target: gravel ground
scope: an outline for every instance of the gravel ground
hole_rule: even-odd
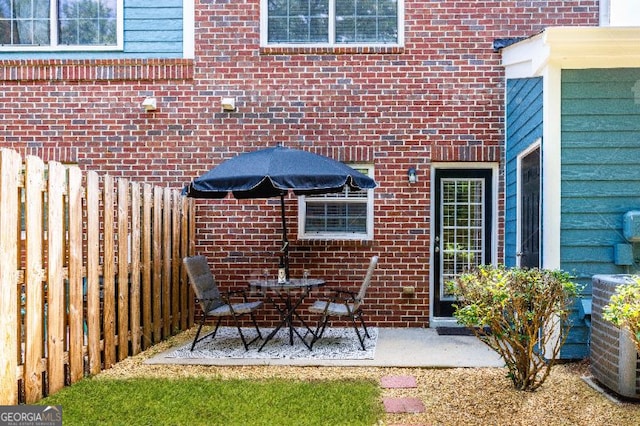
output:
[[[411,375],[417,379],[417,389],[383,389],[383,397],[419,397],[423,402],[427,411],[416,414],[387,414],[382,425],[553,425],[605,425],[609,426],[640,425],[640,403],[625,403],[617,402],[596,391],[585,383],[583,376],[588,375],[588,365],[584,363],[557,364],[543,386],[535,392],[522,392],[513,390],[504,368],[460,368],[450,369],[350,367],[214,366],[146,365],[144,360],[181,343],[189,341],[192,336],[191,332],[187,331],[151,348],[138,356],[132,357],[99,374],[97,378],[164,377],[201,377],[245,379],[286,378],[305,380],[350,379],[367,378],[378,381],[384,376]]]

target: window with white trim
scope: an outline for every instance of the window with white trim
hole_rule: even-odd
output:
[[[373,189],[353,191],[346,188],[343,192],[332,194],[299,196],[299,239],[310,239],[373,240]],[[352,165],[351,167],[373,178],[373,166],[367,165]]]
[[[262,46],[273,45],[302,46],[378,46],[401,45],[403,41],[403,12],[404,0],[261,0],[261,42]]]
[[[0,0],[0,50],[75,50],[95,50],[114,49],[122,46],[122,14],[123,0]]]

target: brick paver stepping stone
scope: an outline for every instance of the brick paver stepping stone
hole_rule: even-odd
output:
[[[416,378],[412,376],[386,376],[381,378],[381,386],[384,388],[417,388]]]
[[[383,398],[383,403],[386,413],[421,413],[425,411],[424,403],[418,398],[410,397],[403,397],[401,398]]]

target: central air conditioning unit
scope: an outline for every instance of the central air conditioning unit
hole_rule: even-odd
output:
[[[593,293],[592,320],[590,353],[591,363],[591,372],[594,378],[601,384],[616,393],[627,398],[640,399],[640,358],[628,331],[619,328],[602,318],[603,309],[609,302],[611,297],[615,292],[616,287],[632,282],[631,275],[596,275],[592,277]]]

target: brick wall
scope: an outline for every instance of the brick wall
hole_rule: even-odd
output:
[[[375,192],[375,239],[371,242],[310,242],[296,240],[296,199],[287,199],[292,270],[295,274],[305,266],[334,283],[357,283],[366,268],[369,255],[381,254],[381,261],[370,292],[368,311],[371,323],[394,327],[427,325],[429,316],[430,210],[430,165],[435,162],[498,162],[502,159],[504,83],[499,53],[492,50],[493,39],[530,36],[551,25],[598,25],[597,1],[443,1],[405,0],[405,47],[389,49],[261,49],[259,45],[259,0],[196,1],[196,57],[194,61],[60,61],[0,62],[0,83],[3,94],[0,109],[0,145],[61,161],[78,162],[83,168],[179,187],[234,153],[279,144],[307,149],[349,162],[373,162],[379,187]],[[279,204],[275,201],[244,201],[228,200],[199,202],[198,250],[209,256],[222,286],[243,286],[247,275],[268,265],[275,268],[280,234]],[[147,95],[158,98],[158,111],[146,113],[140,104]],[[222,112],[220,98],[236,96],[237,112]],[[419,183],[408,186],[405,172],[411,166],[418,168]],[[402,296],[400,288],[409,285],[417,287],[415,296]]]

